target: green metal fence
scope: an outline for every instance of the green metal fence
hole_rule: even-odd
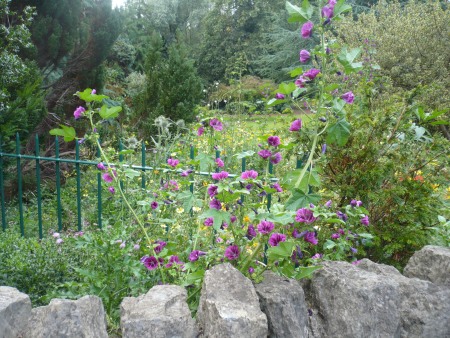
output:
[[[72,159],[60,157],[60,150],[58,137],[55,137],[55,157],[46,157],[40,156],[40,148],[38,136],[36,134],[35,143],[35,155],[21,154],[20,139],[18,134],[16,134],[15,149],[15,153],[7,153],[2,151],[2,140],[0,135],[0,191],[1,215],[2,229],[6,231],[7,223],[4,178],[4,158],[16,158],[17,186],[17,195],[19,210],[19,223],[21,235],[25,236],[22,166],[25,161],[35,161],[36,191],[39,239],[43,237],[42,211],[41,180],[41,163],[47,161],[54,162],[56,172],[55,179],[56,187],[57,215],[58,231],[62,231],[61,181],[61,172],[60,163],[67,163],[75,165],[76,181],[77,228],[80,232],[82,229],[81,177],[81,166],[96,166],[99,162],[80,159],[80,151],[78,142],[75,143],[75,159]],[[101,172],[97,173],[97,211],[98,227],[102,229],[102,181]],[[141,165],[137,166],[133,165],[132,168],[144,172],[162,168],[154,168],[146,165],[146,148],[143,141],[141,149]],[[211,172],[194,171],[194,175],[211,176]],[[146,180],[145,175],[141,175],[141,186],[144,190],[146,186]],[[241,168],[242,172],[246,170],[246,158],[242,158]],[[267,206],[270,210],[272,198],[271,194],[267,195]],[[190,150],[190,158],[194,159],[195,148],[191,145]],[[301,168],[302,160],[297,160],[296,168]],[[271,163],[269,165],[269,173],[273,175],[273,167]],[[190,186],[190,191],[194,193],[194,185],[192,182]],[[220,151],[216,151],[215,157],[220,158]],[[122,142],[119,142],[119,151],[123,149]],[[236,177],[236,174],[229,174],[230,178]],[[121,154],[118,161],[123,161],[123,157]],[[98,148],[97,155],[99,157],[100,152]],[[124,182],[119,182],[122,186]]]

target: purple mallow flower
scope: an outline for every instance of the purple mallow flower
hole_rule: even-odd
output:
[[[192,262],[196,261],[198,260],[200,256],[206,255],[206,252],[201,251],[197,250],[193,250],[190,254],[189,256],[189,260]]]
[[[213,225],[214,221],[215,220],[211,217],[207,218],[206,218],[203,224],[206,226],[208,226],[208,227]]]
[[[56,240],[56,244],[58,244],[58,245],[63,243],[65,241],[61,238],[59,238]]]
[[[299,54],[299,58],[300,62],[304,63],[308,61],[310,59],[310,55],[309,51],[305,50],[301,50]]]
[[[85,108],[81,106],[79,106],[74,112],[74,117],[76,120],[82,117],[84,112],[85,112]]]
[[[210,125],[214,130],[218,131],[222,131],[223,129],[223,124],[217,119],[213,119],[211,120],[210,121]]]
[[[243,179],[256,179],[258,177],[258,173],[256,171],[252,170],[250,170],[242,172],[241,177]]]
[[[354,101],[354,94],[350,91],[345,93],[341,96],[341,100],[342,99],[348,104],[352,104]]]
[[[339,218],[344,221],[344,222],[348,220],[348,216],[346,214],[341,212],[342,211],[337,211],[336,213],[338,217]]]
[[[102,179],[106,182],[109,183],[113,182],[113,178],[110,173],[105,173],[102,175]]]
[[[212,200],[211,200],[210,204],[210,208],[218,210],[221,210],[222,206],[220,201],[218,199],[214,199]]]
[[[208,195],[212,198],[213,197],[217,195],[218,193],[218,187],[214,185],[210,185],[207,190]]]
[[[312,259],[320,259],[324,256],[322,254],[318,253],[317,253],[310,258]]]
[[[224,162],[221,160],[223,159],[217,158],[216,157],[215,162],[218,167],[224,167]]]
[[[265,221],[261,221],[257,226],[258,231],[262,234],[269,234],[274,228],[274,223],[270,222],[271,221],[267,221],[263,220]]]
[[[266,149],[264,149],[260,151],[259,150],[258,155],[264,159],[265,159],[269,158],[272,154],[270,150]]]
[[[323,18],[331,19],[333,15],[334,7],[335,6],[331,7],[327,5],[323,7],[321,13]]]
[[[253,225],[251,224],[249,224],[247,231],[246,237],[250,240],[251,240],[255,237],[257,236],[256,230],[255,229]]]
[[[286,239],[286,235],[279,233],[273,233],[270,237],[268,242],[270,246],[279,246],[277,245],[281,242],[284,242]]]
[[[304,223],[309,224],[314,222],[317,218],[313,216],[313,211],[309,209],[305,208],[300,208],[302,209],[298,209],[296,213],[295,220],[296,221],[300,223]]]
[[[323,144],[322,146],[321,153],[324,154],[326,153],[327,148],[327,144]]]
[[[300,88],[306,87],[305,86],[305,84],[307,81],[304,76],[300,76],[299,78],[295,80],[295,85]]]
[[[199,128],[198,127],[197,134],[199,136],[201,136],[204,132],[204,127],[203,126]]]
[[[156,241],[155,245],[156,244],[157,244],[154,248],[155,253],[157,254],[161,253],[161,252],[167,244],[165,241]]]
[[[365,216],[360,220],[361,224],[365,225],[363,226],[367,226],[371,223],[369,223],[369,219],[367,215]]]
[[[281,93],[277,93],[275,96],[276,99],[281,99],[279,100],[284,99],[285,99],[285,95]]]
[[[332,202],[333,201],[329,200],[325,203],[325,207],[330,208],[332,204]]]
[[[239,247],[236,245],[231,245],[233,246],[229,246],[225,251],[225,254],[224,254],[227,259],[231,260],[235,260],[239,258],[240,252]]]
[[[309,22],[304,23],[301,29],[301,35],[303,38],[307,38],[311,37],[312,33],[312,28],[313,30],[314,25],[311,21],[307,21]]]
[[[173,167],[175,167],[179,164],[179,160],[178,159],[174,159],[170,158],[167,160],[167,164]]]
[[[254,268],[250,266],[248,269],[248,273],[250,274],[253,274],[255,270]]]
[[[228,178],[229,174],[229,173],[225,171],[221,171],[220,173],[214,173],[212,174],[212,178],[215,180],[222,180]]]
[[[273,184],[272,187],[273,188],[278,192],[283,192],[283,190],[279,183],[277,182]]]
[[[181,261],[180,261],[178,256],[174,255],[173,255],[169,258],[169,262],[166,264],[166,268],[170,268],[171,267],[175,264],[179,265],[183,265],[184,263]]]
[[[307,72],[306,71],[303,75],[311,80],[313,80],[320,72],[320,70],[315,68],[313,68],[309,69]]]
[[[315,236],[315,232],[307,232],[303,237],[305,241],[310,243],[314,245],[316,245],[318,244],[318,240]]]
[[[338,233],[333,233],[331,236],[332,239],[336,239],[340,238],[340,234]]]
[[[273,164],[278,164],[282,159],[281,153],[279,152],[275,153],[270,159],[270,162]]]
[[[153,210],[157,209],[158,207],[158,203],[155,201],[153,201],[150,205]]]
[[[111,194],[115,194],[115,188],[113,186],[109,186],[108,189]]]
[[[271,146],[276,147],[280,145],[280,138],[277,136],[269,136],[267,141],[270,147]]]
[[[101,162],[97,164],[97,168],[100,170],[106,170],[106,166]]]
[[[153,270],[158,268],[158,260],[153,256],[146,256],[142,257],[141,260],[140,260],[148,270]]]
[[[298,120],[293,121],[289,129],[289,131],[293,132],[295,131],[299,131],[302,127],[302,120],[300,119],[296,119]]]

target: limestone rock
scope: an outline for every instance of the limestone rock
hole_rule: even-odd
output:
[[[29,296],[20,292],[15,288],[4,286],[0,286],[0,338],[9,338],[18,337],[19,333],[25,326],[31,314],[31,302]]]
[[[197,314],[197,319],[204,336],[210,338],[231,338],[238,337],[253,338],[267,337],[268,333],[268,325],[266,316],[261,310],[257,295],[254,287],[250,280],[245,277],[229,263],[225,263],[214,267],[206,272],[201,293],[200,302]]]
[[[24,335],[25,338],[108,338],[106,327],[106,319],[102,301],[98,296],[85,296],[77,300],[53,299],[48,306],[44,306],[33,309],[31,317]]]
[[[197,336],[197,331],[186,301],[187,297],[187,293],[185,289],[181,287],[172,285],[158,285],[151,288],[147,294],[137,297],[128,297],[123,300],[121,304],[121,322],[122,334],[124,338],[157,338],[170,337],[191,338]]]
[[[434,246],[426,246],[415,253],[410,259],[404,270],[404,275],[411,278],[415,277],[421,279],[426,280],[438,285],[443,285],[450,289],[450,250],[449,248]]]
[[[262,311],[266,314],[268,320],[269,330],[269,337],[274,337],[287,338],[292,337],[303,338],[308,336],[308,330],[307,326],[308,320],[308,312],[305,300],[305,296],[302,288],[298,282],[294,280],[280,277],[271,272],[265,272],[263,281],[255,286],[259,298]]]

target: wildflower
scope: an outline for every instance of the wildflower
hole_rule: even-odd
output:
[[[140,245],[139,244],[135,244],[133,247],[133,249],[137,251],[138,250],[140,249]]]
[[[126,243],[127,242],[122,242],[119,246],[119,248],[123,249],[124,247],[125,249]]]
[[[199,128],[198,127],[197,134],[199,136],[201,136],[204,132],[204,127],[203,126]]]
[[[348,104],[352,104],[354,101],[354,94],[350,91],[345,93],[341,96],[341,100],[342,99]]]
[[[95,95],[96,93],[96,89],[93,89],[91,92],[92,95]]]
[[[267,234],[271,232],[274,228],[274,223],[270,222],[271,221],[267,221],[263,220],[265,221],[261,221],[257,226],[258,231],[262,234]]]
[[[161,252],[167,244],[165,241],[156,241],[157,246],[154,247],[154,252],[157,254],[161,253]]]
[[[221,210],[222,206],[220,201],[219,200],[214,198],[210,203],[210,208],[218,210]]]
[[[265,159],[269,158],[272,154],[271,151],[267,150],[268,149],[264,149],[260,151],[259,150],[258,155],[264,159]]]
[[[237,218],[235,215],[231,215],[230,219],[231,223],[232,223],[236,222]]]
[[[309,51],[305,50],[301,50],[299,54],[299,58],[300,62],[304,63],[308,61],[310,59],[310,55]]]
[[[283,190],[278,182],[277,182],[273,184],[272,187],[273,188],[278,192],[283,192]]]
[[[349,249],[353,252],[351,253],[357,253],[358,250],[356,248],[352,247]]]
[[[218,187],[215,185],[210,185],[207,190],[208,195],[212,198],[213,197],[217,195],[218,193]]]
[[[338,233],[333,233],[331,236],[332,239],[336,239],[340,238],[340,234]]]
[[[220,229],[223,229],[221,230],[228,228],[229,224],[227,222],[223,221],[221,225]]]
[[[309,209],[305,208],[302,208],[297,210],[295,220],[296,221],[300,223],[304,223],[309,224],[314,222],[317,218],[313,216],[313,212]]]
[[[184,212],[184,208],[180,207],[176,209],[176,213],[180,214]]]
[[[275,96],[276,99],[281,99],[279,100],[284,99],[285,99],[285,95],[281,93],[277,93]]]
[[[64,242],[62,238],[58,238],[56,241],[56,245],[57,243],[58,245],[63,243]]]
[[[249,224],[247,231],[246,237],[250,240],[251,240],[255,237],[257,236],[256,230],[255,229],[253,225],[251,224]]]
[[[179,164],[179,160],[178,159],[174,159],[170,158],[167,160],[167,164],[173,167],[175,167]]]
[[[340,211],[337,211],[336,213],[338,217],[339,218],[343,220],[344,222],[347,221],[348,217],[348,216]]]
[[[113,177],[109,174],[111,173],[105,173],[102,175],[102,179],[106,182],[109,183],[113,182]]]
[[[186,177],[194,171],[190,169],[188,170],[182,171],[180,175],[183,177]]]
[[[164,189],[170,189],[172,191],[177,191],[179,190],[179,186],[177,182],[177,181],[174,180],[170,180],[164,184]]]
[[[169,262],[166,264],[166,268],[169,268],[173,266],[173,264],[181,265],[185,264],[181,261],[180,261],[179,257],[175,255],[173,255],[169,258]]]
[[[302,127],[302,120],[300,119],[295,119],[297,120],[293,121],[289,129],[289,131],[293,132],[294,131],[299,131]]]
[[[60,233],[56,232],[52,234],[52,237],[57,238],[61,237],[60,236]]]
[[[332,202],[333,201],[329,200],[325,203],[325,207],[330,208],[332,203]]]
[[[208,227],[213,225],[214,221],[215,220],[211,217],[207,218],[206,218],[203,224],[206,226],[208,226]]]
[[[362,225],[363,224],[364,226],[368,226],[369,224],[369,220],[368,216],[364,216],[360,221]]]
[[[258,173],[256,171],[252,170],[250,170],[242,172],[241,177],[243,179],[256,179],[258,177]]]
[[[213,129],[217,131],[221,131],[223,130],[223,126],[221,122],[217,119],[214,119],[210,120],[210,125]]]
[[[220,158],[216,158],[215,162],[218,167],[224,167],[224,163]]]
[[[273,164],[277,164],[281,161],[282,157],[280,152],[277,152],[277,153],[273,155],[270,159],[270,162]]]
[[[113,186],[109,186],[108,189],[111,194],[115,194],[115,188]]]
[[[267,141],[269,145],[269,146],[278,147],[276,146],[280,145],[280,138],[277,136],[269,136]]]
[[[153,210],[157,209],[158,207],[158,203],[155,201],[153,201],[150,205]]]
[[[244,216],[243,221],[243,222],[248,223],[251,221],[249,216],[248,215]]]
[[[74,117],[76,120],[82,117],[84,112],[85,112],[85,108],[81,106],[79,106],[74,112]]]
[[[312,28],[313,30],[314,25],[311,21],[307,21],[309,22],[304,23],[301,29],[301,36],[306,39],[307,38],[311,37],[312,33]]]
[[[101,162],[97,164],[97,168],[100,170],[106,170],[106,166]]]
[[[318,253],[317,253],[310,258],[312,259],[320,259],[324,256],[322,254]]]
[[[225,251],[225,254],[224,254],[227,259],[231,260],[235,260],[239,258],[240,252],[239,247],[236,245],[231,245],[233,246],[229,246]]]
[[[327,144],[323,144],[322,146],[321,153],[324,154],[325,154],[327,148]]]
[[[229,174],[229,173],[225,171],[221,171],[220,173],[214,173],[212,174],[212,178],[215,180],[222,180],[228,178]]]
[[[323,18],[331,19],[333,15],[334,7],[331,7],[327,5],[323,7],[321,13]]]
[[[300,88],[304,88],[305,86],[306,81],[307,83],[307,79],[306,79],[302,76],[299,77],[299,78],[294,81],[296,82],[294,82],[296,86]]]
[[[250,266],[248,269],[248,273],[250,274],[253,274],[255,270],[254,268]]]
[[[314,245],[316,245],[318,244],[318,240],[315,236],[315,232],[307,232],[304,237],[304,239],[305,241],[310,243]]]
[[[279,246],[277,245],[281,242],[284,242],[286,239],[286,235],[279,233],[273,233],[270,237],[268,242],[270,246]]]
[[[206,252],[201,251],[197,250],[195,250],[191,252],[189,256],[189,260],[192,262],[193,262],[198,260],[200,256],[202,256],[206,255]]]
[[[202,209],[199,207],[195,206],[191,209],[195,212],[198,212]]]
[[[313,80],[320,72],[320,70],[315,68],[313,68],[309,69],[306,73],[305,71],[304,76],[310,79],[311,80]]]
[[[146,256],[142,257],[141,260],[140,260],[148,270],[153,270],[158,268],[158,260],[153,256]]]

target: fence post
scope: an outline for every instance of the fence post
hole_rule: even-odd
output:
[[[119,140],[119,162],[123,162],[124,158],[122,154],[121,153],[123,149],[123,145],[121,140]],[[123,191],[124,189],[124,184],[122,180],[119,182],[121,190]]]
[[[102,175],[100,170],[98,170],[97,177],[97,200],[98,208],[97,206],[98,212],[98,225],[99,229],[102,229],[102,179]],[[101,159],[100,148],[100,147],[97,147],[97,157]],[[99,145],[100,143],[100,138],[98,141]]]
[[[18,191],[19,213],[19,222],[21,234],[21,236],[24,236],[24,228],[23,207],[23,196],[22,175],[21,165],[20,150],[20,138],[19,133],[16,133],[16,153],[17,157],[16,162],[17,166],[18,184]]]
[[[58,227],[58,231],[62,231],[62,216],[61,195],[61,185],[60,172],[59,151],[60,153],[59,144],[59,139],[57,135],[55,138],[55,149],[56,171],[56,181],[57,203],[57,209]]]
[[[6,216],[5,201],[4,188],[3,167],[3,157],[4,156],[0,155],[0,184],[1,204],[2,225],[2,228],[4,232],[6,229]],[[0,154],[2,151],[2,137],[0,134]]]
[[[246,157],[243,157],[241,161],[241,172],[244,172],[246,169]],[[240,196],[241,202],[244,202],[245,197],[244,194],[241,194],[241,198]]]
[[[77,218],[78,231],[81,231],[82,227],[81,220],[81,175],[80,171],[79,154],[79,145],[78,141],[75,142],[76,154],[76,173],[77,193],[77,214],[78,220]]]
[[[42,220],[42,216],[41,185],[40,164],[39,157],[40,155],[39,138],[37,134],[35,136],[35,154],[36,158],[35,160],[36,166],[37,194],[37,203],[38,219],[39,239],[43,239]]]
[[[143,175],[142,174],[141,185],[142,189],[145,189],[146,185],[145,175],[146,159],[146,148],[145,143],[146,142],[142,141],[141,150],[141,163]]]

